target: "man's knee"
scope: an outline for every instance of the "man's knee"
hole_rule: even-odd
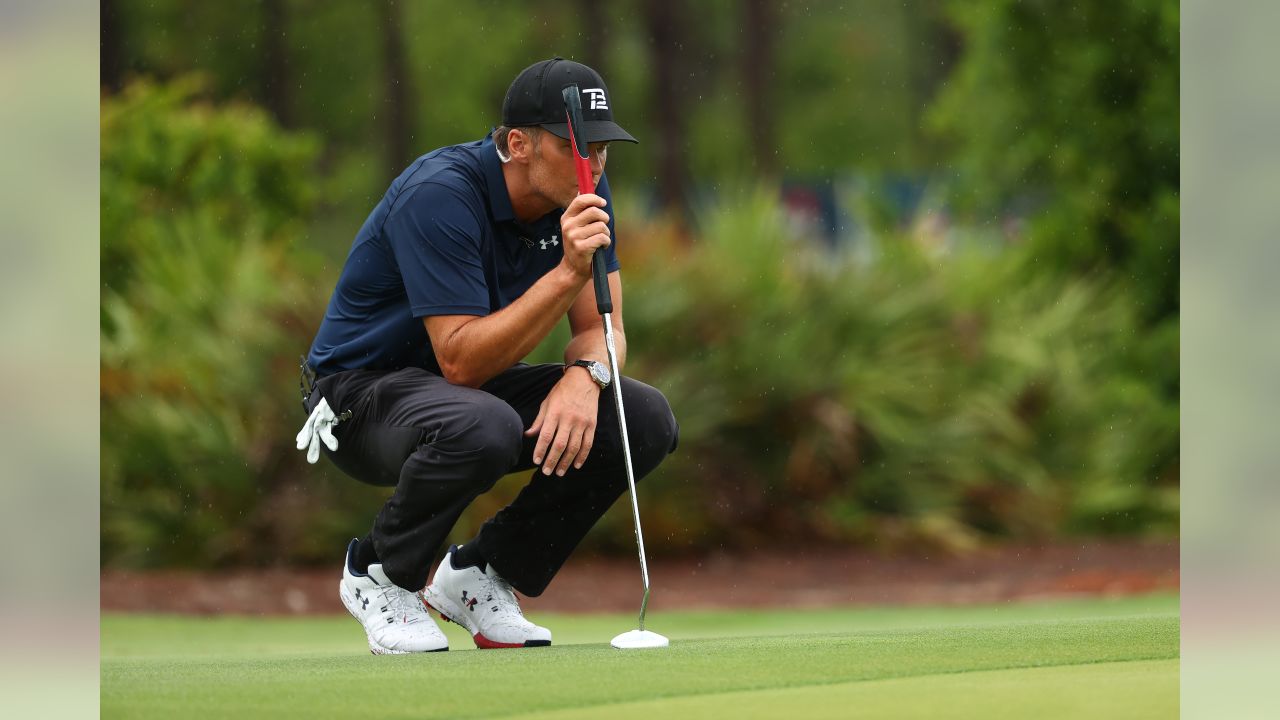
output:
[[[656,388],[624,377],[624,400],[628,417],[628,426],[634,461],[638,468],[644,466],[643,474],[654,468],[669,454],[674,451],[678,443],[678,424],[665,396]]]

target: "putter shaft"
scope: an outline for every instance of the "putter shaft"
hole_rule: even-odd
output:
[[[650,586],[640,520],[633,468],[621,388],[621,376],[619,370],[611,318],[612,306],[604,252],[596,249],[592,258],[592,271],[597,309],[602,316],[616,408],[620,428],[626,473],[631,501],[644,590],[639,616],[638,629],[643,631],[650,590]],[[579,194],[594,193],[595,186],[587,156],[588,143],[578,131],[582,126],[582,112],[578,86],[569,84],[562,91],[570,140],[574,147],[574,161]]]
[[[614,398],[621,432],[625,467],[633,513],[634,523],[644,590],[638,623],[638,630],[644,630],[644,622],[650,591],[650,585],[643,539],[631,456],[621,388],[621,378],[618,368],[614,336],[611,320],[611,313],[602,313],[607,351],[610,366]]]

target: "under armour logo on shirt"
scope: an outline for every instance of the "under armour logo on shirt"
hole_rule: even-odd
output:
[[[558,246],[559,242],[557,237],[559,236],[553,235],[550,240],[543,239],[539,241],[542,250],[547,250],[549,246]]]
[[[581,91],[590,97],[590,104],[588,109],[594,110],[599,109],[608,110],[609,108],[607,104],[604,90],[599,88],[586,88]]]

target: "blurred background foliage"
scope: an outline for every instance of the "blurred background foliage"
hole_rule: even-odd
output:
[[[596,3],[562,0],[523,3],[332,3],[307,0],[211,3],[105,0],[102,4],[102,562],[120,566],[208,566],[331,563],[347,538],[364,532],[386,492],[350,481],[326,463],[308,467],[291,442],[302,419],[295,378],[352,238],[386,185],[416,154],[480,137],[496,122],[507,83],[528,63],[556,54],[589,62],[608,78],[618,119],[644,142],[610,155],[627,295],[628,373],[665,390],[681,423],[681,447],[642,489],[647,536],[657,552],[750,551],[786,541],[961,552],[985,543],[1105,534],[1176,536],[1178,524],[1178,4],[1165,0],[1131,2],[783,3],[772,0]],[[587,552],[632,552],[629,510],[617,507],[587,540]],[[476,503],[454,532],[465,539],[526,480],[513,475]],[[558,362],[567,332],[562,326],[529,360]]]

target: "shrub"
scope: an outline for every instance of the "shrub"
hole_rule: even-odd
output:
[[[144,565],[258,562],[307,554],[304,526],[326,523],[322,505],[313,515],[294,502],[298,462],[288,440],[301,421],[296,392],[297,356],[306,349],[316,313],[328,290],[311,284],[316,267],[298,247],[312,206],[312,165],[318,145],[312,137],[283,132],[261,110],[248,106],[215,107],[200,100],[200,81],[188,78],[166,86],[141,82],[102,102],[101,216],[102,274],[101,302],[102,556],[105,563]],[[314,494],[323,502],[323,485]]]
[[[676,245],[627,257],[627,333],[631,349],[629,371],[667,391],[681,425],[681,447],[644,495],[657,543],[690,548],[759,546],[781,537],[891,545],[920,542],[960,549],[989,538],[1050,536],[1065,532],[1169,532],[1177,529],[1177,459],[1176,330],[1143,336],[1133,300],[1110,277],[1068,277],[1036,271],[1026,254],[930,256],[903,239],[891,242],[873,265],[833,256],[789,236],[771,192],[711,210],[703,232],[686,251]],[[1174,387],[1165,386],[1171,363]]]

